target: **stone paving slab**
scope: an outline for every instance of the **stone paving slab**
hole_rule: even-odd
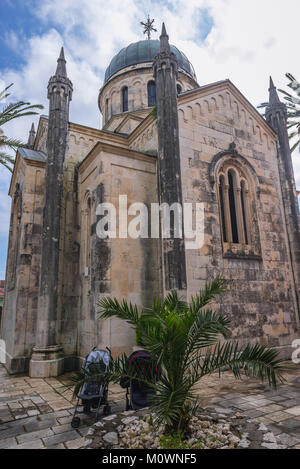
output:
[[[66,392],[64,386],[68,381],[70,373],[57,378],[41,379],[33,379],[23,375],[17,376],[9,376],[1,364],[0,369],[0,448],[19,449],[37,448],[44,449],[79,449],[84,447],[84,439],[95,420],[83,415],[81,426],[77,429],[72,429],[71,424],[75,404],[70,391]],[[276,439],[277,444],[290,448],[300,449],[300,365],[294,365],[290,371],[286,373],[286,383],[274,390],[254,379],[243,379],[237,382],[230,372],[225,372],[219,380],[218,373],[205,378],[195,387],[202,407],[213,404],[222,408],[224,414],[231,409],[250,419],[257,419],[260,423],[268,425]],[[114,413],[125,410],[125,391],[115,384],[109,387],[109,400]],[[268,446],[273,442],[266,442]]]

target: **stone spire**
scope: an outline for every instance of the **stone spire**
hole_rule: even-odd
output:
[[[60,55],[57,61],[57,63],[56,76],[67,77],[66,64],[66,62],[64,54],[64,49],[62,46],[61,50]]]
[[[272,79],[270,77],[269,100],[269,104],[266,110],[266,119],[277,135],[277,157],[281,188],[284,212],[287,230],[291,263],[291,269],[295,287],[295,294],[299,316],[300,317],[300,232],[300,226],[299,211],[297,195],[289,139],[287,127],[287,107],[284,103],[280,101],[277,91]]]
[[[30,149],[33,149],[35,141],[36,135],[34,124],[33,122],[32,125],[31,129],[29,133],[28,143],[27,144]]]
[[[278,104],[282,104],[280,101],[277,91],[276,87],[274,85],[272,77],[270,77],[269,97],[269,104],[272,105]]]
[[[59,256],[60,227],[61,221],[63,184],[64,178],[64,163],[67,144],[67,139],[69,120],[69,104],[72,98],[73,86],[66,73],[66,62],[62,48],[58,61],[56,74],[50,78],[48,86],[49,114],[47,140],[47,154],[45,184],[45,203],[43,217],[43,228],[39,287],[38,310],[36,330],[36,343],[30,364],[30,376],[37,377],[55,376],[63,372],[63,364],[62,349],[57,342],[59,327],[58,296]]]
[[[171,207],[174,203],[182,205],[182,195],[181,174],[179,140],[179,132],[177,102],[177,94],[176,81],[178,73],[178,65],[176,55],[171,52],[168,35],[164,24],[163,24],[160,39],[160,53],[155,57],[153,65],[153,72],[156,82],[156,94],[158,137],[158,176],[159,198],[161,204],[166,203]],[[162,238],[163,263],[164,293],[174,289],[184,292],[186,289],[186,267],[184,237],[183,220],[178,228],[182,231],[182,239],[175,236],[175,225],[171,231],[171,239]],[[165,222],[162,218],[162,228]]]
[[[170,54],[170,50],[169,37],[166,31],[166,28],[164,23],[163,22],[162,29],[162,30],[160,38],[160,53],[165,53]]]

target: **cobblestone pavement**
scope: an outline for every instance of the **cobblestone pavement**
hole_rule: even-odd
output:
[[[2,365],[0,367],[0,449],[53,449],[78,449],[84,446],[84,437],[93,421],[89,416],[81,416],[81,426],[76,430],[71,427],[71,422],[75,403],[72,399],[72,392],[64,387],[68,378],[68,374],[58,378],[40,379],[32,379],[25,375],[9,376]],[[275,391],[253,379],[244,379],[240,381],[236,381],[229,372],[225,372],[220,379],[217,374],[202,379],[197,388],[197,393],[202,407],[212,405],[216,407],[231,408],[242,414],[255,419],[268,426],[276,437],[278,442],[288,447],[300,449],[300,365],[291,365],[291,369],[285,376],[287,381]],[[113,413],[124,410],[125,404],[125,391],[116,385],[112,385],[109,390],[109,400]]]

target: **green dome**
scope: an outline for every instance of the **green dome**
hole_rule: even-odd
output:
[[[112,60],[105,73],[105,84],[109,79],[110,77],[120,70],[129,66],[149,62],[153,62],[155,57],[159,53],[160,45],[160,40],[143,40],[132,44],[122,49]],[[196,76],[193,67],[185,55],[173,45],[171,45],[171,51],[177,56],[179,69],[182,69],[189,74],[192,78],[196,80]]]

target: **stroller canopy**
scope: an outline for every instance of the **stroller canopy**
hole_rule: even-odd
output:
[[[94,364],[98,368],[100,373],[106,370],[109,365],[111,357],[108,351],[102,350],[92,350],[86,358],[83,367],[85,370],[89,371],[89,367]],[[87,395],[92,396],[101,394],[103,391],[103,387],[100,382],[94,381],[90,381],[83,384],[81,395],[85,395],[85,398]]]

